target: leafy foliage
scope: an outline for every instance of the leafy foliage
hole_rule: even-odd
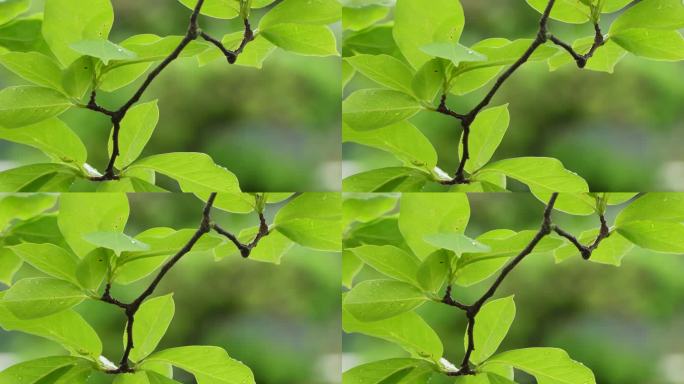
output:
[[[534,39],[511,40],[493,36],[466,47],[461,41],[461,35],[467,23],[460,1],[431,1],[429,5],[417,0],[392,1],[348,1],[344,3],[343,84],[347,85],[357,74],[377,84],[378,88],[350,90],[343,103],[343,140],[388,152],[396,158],[398,167],[379,168],[350,176],[343,181],[344,190],[350,192],[417,192],[439,183],[460,192],[486,192],[507,190],[509,178],[523,183],[533,192],[548,191],[581,193],[590,191],[582,178],[569,171],[557,159],[522,157],[492,161],[511,123],[507,105],[490,106],[492,99],[511,76],[528,61],[547,61],[550,71],[571,63],[588,70],[612,73],[616,65],[629,53],[647,60],[678,61],[684,60],[684,39],[679,31],[684,23],[684,4],[677,0],[643,0],[629,7],[631,0],[527,0],[528,5],[542,14],[537,35]],[[428,127],[414,125],[423,114],[438,113],[454,120],[463,129],[458,146],[460,163],[455,173],[451,174],[440,169],[433,144],[422,134]],[[551,28],[555,22],[592,25],[595,33],[568,43],[552,33]],[[447,105],[453,100],[456,105],[463,104],[461,97],[483,88],[488,88],[483,99],[467,112],[453,110]],[[603,16],[609,14],[612,22],[603,33],[605,23]]]
[[[223,348],[207,346],[185,346],[158,351],[157,347],[173,319],[176,310],[172,293],[152,297],[160,281],[186,254],[213,256],[218,261],[224,257],[237,255],[260,262],[277,263],[294,246],[337,252],[340,248],[341,197],[337,194],[314,193],[297,195],[276,193],[272,194],[212,193],[201,197],[206,202],[198,229],[149,228],[134,236],[125,233],[129,214],[128,197],[122,193],[95,194],[94,193],[54,195],[12,195],[0,199],[0,275],[9,288],[0,292],[0,327],[9,331],[18,331],[49,339],[63,346],[70,356],[57,356],[23,362],[0,372],[0,383],[86,383],[94,372],[105,372],[113,375],[115,383],[174,383],[169,369],[159,370],[160,366],[174,366],[193,374],[198,383],[255,383],[251,370],[240,362],[230,358]],[[100,301],[122,309],[127,319],[123,340],[123,356],[117,365],[102,355],[103,348],[99,335],[77,311],[77,306],[84,301]],[[255,230],[247,229],[237,236],[222,228],[212,217],[213,210],[258,215],[259,223]],[[150,282],[138,297],[127,304],[112,296],[116,288],[148,277]],[[14,283],[14,276],[23,264],[29,265],[45,276],[21,278]],[[266,211],[277,218],[273,224],[266,223]]]
[[[435,374],[455,377],[455,383],[514,383],[516,369],[535,377],[537,383],[585,384],[597,382],[590,368],[573,360],[562,350],[554,348],[528,348],[500,351],[500,347],[514,321],[517,309],[513,296],[495,298],[498,288],[512,271],[530,254],[554,256],[557,263],[578,256],[591,262],[619,266],[624,256],[635,246],[655,252],[682,253],[683,239],[681,232],[684,221],[684,199],[677,193],[652,193],[641,195],[623,193],[549,194],[537,198],[546,204],[539,230],[492,229],[474,238],[465,235],[471,213],[468,194],[405,193],[401,195],[387,194],[348,194],[343,201],[345,224],[343,244],[343,285],[349,290],[343,294],[343,330],[348,333],[358,333],[396,344],[407,352],[409,356],[390,356],[386,359],[356,366],[343,374],[344,383],[428,383]],[[461,312],[469,322],[464,334],[464,358],[458,365],[446,360],[445,350],[454,346],[453,340],[443,340],[421,316],[419,307],[433,304],[449,306]],[[599,226],[585,231],[577,238],[553,222],[558,213],[580,216],[595,215]],[[486,280],[491,281],[481,296],[470,305],[454,299],[473,284]],[[359,273],[366,267],[375,271],[362,279]],[[606,216],[617,216],[613,225],[608,224]]]
[[[26,165],[0,172],[0,192],[64,192],[72,190],[110,192],[155,192],[164,190],[156,186],[156,174],[163,174],[178,182],[183,191],[199,192],[204,191],[240,192],[239,184],[234,174],[219,166],[207,155],[182,153],[161,154],[141,158],[165,105],[157,100],[139,103],[148,87],[165,68],[178,58],[196,58],[200,65],[222,58],[232,64],[260,68],[269,55],[278,48],[300,55],[313,56],[337,55],[336,39],[329,25],[341,19],[341,6],[337,0],[285,0],[273,5],[274,0],[179,0],[192,11],[188,31],[184,36],[133,35],[117,43],[108,39],[114,23],[114,11],[110,0],[47,0],[41,13],[25,15],[31,0],[12,0],[0,2],[0,64],[32,84],[8,87],[0,91],[0,139],[34,147],[49,157],[49,163]],[[112,128],[107,148],[110,161],[102,172],[87,162],[88,153],[81,139],[59,115],[76,108],[89,109],[111,120]],[[199,29],[200,15],[224,19],[241,18],[244,30],[229,33],[218,40]],[[135,93],[121,106],[111,110],[99,105],[96,99],[99,92],[113,92],[140,79],[141,84]],[[259,21],[257,31],[251,29],[251,9],[269,7]],[[36,39],[30,44],[16,44],[32,32]]]

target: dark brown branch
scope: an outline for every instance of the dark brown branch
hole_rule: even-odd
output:
[[[598,247],[602,241],[610,236],[610,230],[605,219],[605,216],[602,214],[599,216],[601,224],[599,231],[599,233],[594,241],[589,245],[584,245],[573,235],[563,230],[557,226],[553,225],[553,230],[559,235],[567,239],[577,248],[581,255],[584,260],[589,260],[592,254]]]
[[[589,50],[586,54],[581,54],[576,51],[570,44],[564,42],[555,36],[553,35],[549,35],[549,39],[555,44],[561,47],[565,50],[572,56],[576,63],[579,68],[585,68],[588,61],[593,56],[597,49],[605,44],[605,40],[602,32],[598,23],[594,23],[594,27],[595,33],[594,40]]]
[[[189,44],[200,36],[220,48],[231,64],[235,63],[239,54],[243,51],[247,44],[255,38],[248,19],[244,19],[245,28],[244,37],[238,49],[234,51],[230,51],[225,48],[222,43],[200,30],[198,19],[205,0],[198,0],[198,1],[191,15],[188,29],[185,35],[177,47],[160,63],[150,72],[142,84],[126,103],[118,109],[114,111],[101,107],[96,100],[97,95],[95,88],[91,93],[89,103],[84,107],[103,114],[109,117],[114,127],[112,137],[112,152],[106,170],[102,176],[90,178],[93,181],[101,181],[116,180],[119,178],[114,171],[115,162],[120,153],[119,146],[120,124],[130,109],[141,99],[143,95],[152,83],[162,72],[166,68],[181,55],[183,51]]]
[[[263,213],[259,213],[259,219],[260,223],[258,232],[255,237],[251,242],[247,243],[242,243],[235,235],[224,229],[217,224],[212,224],[211,228],[221,235],[227,238],[237,247],[241,254],[242,258],[247,258],[250,256],[251,252],[258,244],[261,239],[269,234],[270,232],[268,224],[267,224]]]

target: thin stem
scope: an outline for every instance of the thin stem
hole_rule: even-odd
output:
[[[263,214],[264,213],[259,213],[259,229],[254,239],[248,243],[243,243],[232,233],[224,229],[219,225],[214,222],[211,226],[212,229],[221,235],[229,239],[239,250],[243,258],[248,258],[253,250],[258,244],[263,237],[267,236],[270,232],[269,227]]]

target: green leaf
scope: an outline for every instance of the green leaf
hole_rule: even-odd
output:
[[[632,28],[638,28],[659,29],[674,30],[684,28],[684,4],[678,0],[645,0],[635,4],[617,18],[610,27],[610,35]]]
[[[345,61],[352,65],[356,70],[368,78],[381,85],[394,90],[400,91],[409,95],[413,93],[411,82],[414,76],[413,70],[401,61],[389,55],[362,55],[364,54],[345,58]]]
[[[52,58],[37,52],[8,52],[0,56],[0,63],[8,69],[24,79],[37,85],[47,87],[59,91],[63,91],[62,82],[62,71],[57,62]]]
[[[358,320],[343,308],[342,317],[342,328],[347,333],[358,333],[382,339],[397,344],[412,354],[435,361],[439,360],[442,356],[443,352],[443,348],[442,343],[439,337],[435,332],[419,315],[414,312],[407,312],[391,318],[378,321],[368,322],[363,322]]]
[[[150,384],[180,384],[179,382],[162,375],[152,371],[147,371],[146,373],[148,377],[149,383]]]
[[[404,121],[370,131],[362,130],[354,130],[343,123],[343,142],[353,142],[386,151],[394,155],[406,165],[412,167],[418,167],[427,172],[433,171],[437,164],[437,155],[436,151],[428,139],[420,130],[409,122]]]
[[[595,384],[596,380],[591,370],[582,364],[571,359],[564,350],[553,348],[528,348],[508,351],[494,356],[485,363],[484,367],[503,365],[510,366],[523,371],[535,377],[538,384],[582,383],[585,384]]]
[[[421,262],[416,257],[394,246],[382,246],[367,245],[350,249],[358,258],[379,272],[389,277],[415,285],[417,285],[416,274]]]
[[[144,368],[147,364],[159,362],[167,363],[193,374],[198,384],[255,384],[253,375],[250,369],[240,362],[229,357],[225,350],[219,347],[207,346],[186,346],[184,347],[172,348],[157,352],[147,357],[141,365]]]
[[[350,289],[353,285],[353,280],[356,275],[360,272],[363,267],[363,263],[354,253],[350,251],[345,249],[342,253],[342,285]],[[2,263],[2,250],[0,247],[0,263]]]
[[[512,295],[505,298],[494,300],[485,304],[475,318],[474,339],[475,349],[471,356],[471,362],[478,365],[486,361],[490,356],[494,354],[505,337],[508,332],[515,317],[516,308]],[[464,339],[464,344],[467,348],[468,339],[467,334]]]
[[[68,282],[52,278],[27,278],[18,281],[7,291],[2,301],[7,308],[19,319],[31,319],[43,317],[57,313],[68,309],[78,304],[84,300],[86,296],[78,287]]]
[[[15,253],[8,249],[0,246],[0,282],[8,286],[12,285],[13,281],[13,277],[23,264],[22,258],[17,257]]]
[[[431,234],[424,236],[424,240],[431,245],[440,249],[445,249],[453,251],[459,257],[465,253],[485,253],[491,251],[490,247],[466,236],[460,233],[454,233],[448,232],[446,233],[441,233]]]
[[[361,130],[369,130],[383,127],[406,120],[418,113],[422,108],[420,103],[412,97],[401,92],[391,90],[379,89],[364,89],[353,93],[343,101],[342,105],[344,122],[348,124],[352,129]]]
[[[346,296],[343,302],[343,307],[358,320],[365,321],[376,321],[390,318],[412,310],[421,305],[428,300],[420,290],[414,286],[406,283],[394,280],[366,280],[355,286]]]
[[[504,39],[496,38],[480,41],[472,47],[487,57],[487,61],[471,62],[465,62],[460,64],[456,71],[456,75],[458,75],[478,69],[493,67],[498,67],[512,64],[518,60],[529,48],[533,43],[533,39],[520,39],[510,42]],[[532,54],[528,60],[530,62],[545,60],[554,55],[560,50],[554,46],[552,46],[548,45],[542,45]]]
[[[649,29],[628,29],[612,35],[612,40],[626,50],[636,55],[655,60],[666,61],[677,61],[684,60],[684,37],[677,31]]]
[[[132,373],[117,374],[114,379],[113,384],[150,384],[148,377],[147,372],[143,371],[136,371],[138,372]]]
[[[84,235],[97,231],[116,232],[122,233],[124,229],[129,213],[129,206],[127,196],[122,193],[100,193],[96,194],[86,193],[73,193],[60,195],[60,208],[58,216],[58,225],[66,241],[77,256],[83,258],[97,247],[90,242],[84,239]]]
[[[10,128],[20,127],[32,124],[60,115],[72,106],[71,101],[60,93],[52,89],[34,86],[17,86],[13,87],[8,87],[0,91],[0,126],[4,126]]]
[[[671,253],[680,253],[684,252],[684,242],[681,241],[684,239],[684,224],[678,223],[651,221],[646,220],[642,221],[632,221],[624,224],[620,224],[617,228],[618,232],[628,240],[640,247],[660,252]]]
[[[588,191],[588,187],[587,182],[576,174],[565,169],[560,161],[550,158],[523,157],[503,160],[493,163],[487,165],[474,174],[474,178],[477,179],[479,175],[483,175],[492,172],[503,174],[509,177],[517,180],[527,185],[531,189],[533,193],[566,192],[577,193]]]
[[[381,6],[373,5],[361,8],[343,7],[342,10],[342,25],[345,30],[359,31],[369,27],[386,17],[389,12],[389,8]]]
[[[159,108],[156,100],[151,102],[140,104],[132,107],[121,122],[121,129],[119,137],[120,156],[116,159],[115,164],[117,168],[122,169],[128,166],[136,160],[140,155],[155,129],[159,119]],[[112,150],[112,139],[110,134],[108,149],[110,157]]]
[[[56,202],[56,196],[45,194],[31,194],[27,195],[11,195],[0,198],[0,231],[4,230],[13,220],[28,220],[40,214],[53,207]]]
[[[416,275],[419,285],[426,291],[434,293],[438,292],[442,287],[446,279],[450,272],[451,258],[454,253],[441,249],[440,249],[427,256],[420,266]]]
[[[88,39],[84,40],[80,40],[70,44],[70,48],[81,54],[100,59],[107,66],[111,60],[129,60],[134,59],[138,56],[136,54],[106,39]]]
[[[421,51],[433,57],[446,59],[455,65],[458,65],[462,62],[471,62],[486,61],[487,57],[463,45],[456,42],[436,42],[419,47]]]
[[[102,344],[95,330],[77,313],[73,310],[69,309],[44,317],[33,319],[19,319],[12,312],[8,310],[5,304],[0,299],[0,327],[8,331],[19,331],[37,336],[57,342],[69,351],[75,354],[98,358],[102,352]]]
[[[93,85],[95,78],[95,62],[91,57],[83,56],[72,63],[64,72],[62,83],[64,90],[71,96],[80,100]]]
[[[366,223],[376,219],[394,208],[397,204],[397,197],[390,195],[346,194],[342,200],[343,220],[345,227],[355,221]]]
[[[411,85],[413,92],[419,99],[432,103],[439,92],[441,90],[445,87],[445,61],[441,59],[432,59],[424,64],[417,72],[412,80]]]
[[[166,332],[174,315],[175,307],[172,294],[154,298],[146,301],[141,305],[133,323],[134,348],[131,351],[130,359],[136,363],[142,360],[155,350],[158,344]],[[127,336],[124,333],[124,346],[126,343]]]
[[[87,157],[87,152],[83,143],[67,124],[56,118],[51,118],[38,123],[18,128],[0,128],[0,139],[30,146],[38,149],[43,152],[55,161],[80,165],[85,164]]]
[[[470,208],[467,196],[463,194],[422,193],[424,194],[403,194],[400,200],[400,206],[399,227],[406,242],[418,258],[423,260],[431,253],[440,248],[425,243],[424,236],[442,232],[463,233],[467,224],[470,216]]]
[[[259,22],[259,29],[266,29],[275,25],[291,23],[298,24],[329,24],[337,22],[341,19],[341,4],[336,0],[284,0],[278,4],[264,15]]]
[[[35,164],[15,168],[0,172],[0,191],[9,192],[39,192],[46,191],[55,192],[66,191],[75,178],[76,170],[66,165],[60,164]]]
[[[463,9],[459,1],[445,0],[433,0],[428,6],[423,0],[398,0],[395,11],[395,23],[393,31],[393,35],[397,45],[403,55],[416,70],[432,58],[429,55],[421,51],[421,47],[434,42],[448,42],[455,43],[459,41],[465,22]]]
[[[9,248],[18,256],[22,258],[25,262],[37,269],[53,277],[75,283],[77,283],[76,276],[76,270],[79,259],[61,247],[51,244],[20,243]]]
[[[343,180],[343,191],[348,192],[412,192],[421,191],[423,187],[429,179],[430,175],[422,171],[413,168],[399,167],[383,168],[357,174],[349,177]]]
[[[383,360],[357,366],[343,373],[342,381],[346,384],[402,384],[425,383],[426,381],[415,381],[415,376],[413,381],[409,378],[411,374],[417,371],[427,371],[431,373],[435,366],[423,360],[404,358],[396,358],[394,359]]]
[[[135,57],[124,59],[120,62],[113,63],[108,67],[104,69],[110,71],[125,67],[129,67],[134,64],[146,63],[163,60],[174,52],[184,39],[184,36],[173,35],[161,37],[153,34],[143,34],[130,37],[120,43],[121,47],[135,54]],[[198,41],[191,41],[183,50],[179,55],[180,58],[194,57],[204,52],[210,47],[207,43]]]
[[[637,199],[618,214],[615,222],[618,227],[633,221],[646,220],[676,222],[680,222],[684,221],[684,195],[673,193],[647,193]]]
[[[120,232],[99,231],[97,232],[88,233],[83,235],[83,239],[99,248],[104,248],[113,250],[116,255],[120,255],[124,251],[134,252],[135,251],[144,251],[149,250],[150,246]]]
[[[591,18],[591,10],[587,5],[578,0],[557,0],[554,5],[550,14],[550,17],[555,20],[561,21],[566,23],[581,24],[588,22]],[[548,0],[526,0],[528,4],[540,13],[544,12],[548,4]]]
[[[0,3],[0,26],[7,23],[28,10],[30,6],[30,0],[7,0]]]
[[[42,26],[42,34],[51,50],[64,67],[68,66],[81,56],[69,46],[73,43],[88,39],[107,39],[114,20],[114,13],[110,0],[92,0],[85,3],[81,0],[77,1],[71,0],[47,0],[45,4],[44,19]]]
[[[215,164],[211,158],[207,155],[202,153],[166,153],[168,154],[155,155],[137,161],[130,165],[125,173],[135,170],[144,169],[148,169],[165,175],[177,181],[180,187],[183,192],[199,192],[209,190],[219,192],[235,193],[239,191],[239,184],[235,175],[226,169]]]
[[[222,19],[231,19],[240,15],[240,0],[205,0],[203,8],[202,6],[201,14],[212,17]],[[251,0],[251,8],[262,8],[274,2],[276,0]],[[197,0],[178,0],[189,9],[194,9],[197,3]]]
[[[598,247],[592,253],[590,261],[602,264],[620,266],[623,258],[626,254],[634,248],[634,245],[618,233],[614,232],[607,238],[602,240]],[[559,263],[571,257],[580,257],[580,254],[574,244],[568,244],[555,250],[554,257],[557,263]],[[587,245],[593,243],[599,233],[598,229],[582,232],[578,239],[583,244]]]
[[[112,254],[111,250],[109,250],[98,248],[87,254],[80,262],[76,270],[76,276],[79,284],[86,289],[97,291],[110,268],[110,259]]]
[[[279,24],[266,28],[260,32],[270,42],[284,50],[307,56],[338,56],[336,40],[333,32],[328,26],[322,25],[296,24]]]
[[[274,221],[275,229],[296,243],[309,248],[327,251],[339,251],[341,247],[341,219],[342,215],[341,208],[341,195],[332,193],[304,193],[286,204],[276,215]]]
[[[490,108],[484,110],[477,115],[471,126],[471,132],[469,138],[469,150],[470,158],[466,165],[465,170],[470,173],[473,173],[487,164],[500,144],[509,126],[510,118],[508,107],[508,103],[504,105]],[[463,153],[462,140],[459,146],[459,156]]]
[[[25,384],[37,384],[43,379],[62,368],[74,365],[80,362],[85,362],[85,360],[76,357],[68,356],[53,356],[27,361],[11,366],[0,373],[0,383]]]

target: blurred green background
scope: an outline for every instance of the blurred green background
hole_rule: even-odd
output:
[[[141,101],[159,100],[161,118],[156,130],[142,156],[170,152],[207,152],[217,163],[236,173],[244,191],[313,191],[340,190],[340,70],[339,57],[304,57],[278,50],[265,62],[262,70],[229,65],[223,60],[217,60],[202,68],[198,67],[194,58],[175,61],[152,85]],[[182,35],[186,32],[190,10],[175,0],[113,0],[116,21],[109,39],[117,43],[132,35],[150,33],[161,35]],[[107,161],[106,141],[112,125],[104,116],[88,110],[73,110],[62,116],[82,139],[89,151],[88,162],[100,170],[105,168]],[[46,158],[36,150],[0,141],[0,169],[36,162],[45,162]],[[242,29],[238,22],[202,17],[200,23],[204,30],[217,37]],[[100,93],[98,100],[103,106],[112,108],[122,105],[135,91],[142,81],[138,81],[111,94]],[[0,65],[0,88],[27,83]],[[42,12],[44,0],[33,0],[33,12]],[[265,10],[257,10],[252,18],[254,26]]]
[[[528,156],[545,156],[559,158],[566,167],[584,177],[593,191],[629,191],[684,190],[684,107],[684,63],[655,62],[629,55],[618,64],[614,74],[582,71],[571,65],[550,73],[545,62],[528,63],[505,84],[492,102],[493,106],[510,103],[511,125],[493,159]],[[522,0],[460,0],[465,10],[466,24],[461,43],[470,45],[485,38],[498,37],[513,39],[534,38],[540,15]],[[438,151],[440,167],[451,174],[458,166],[457,151],[461,128],[453,119],[434,113],[422,113],[412,120],[430,140]],[[345,176],[361,171],[400,164],[391,155],[354,144],[344,144],[343,151]],[[593,35],[592,25],[575,26],[553,21],[549,24],[551,31],[566,41]],[[482,99],[489,86],[464,97],[452,97],[448,104],[457,111],[464,113]],[[347,93],[359,87],[377,87],[359,75],[348,87]],[[604,15],[601,24],[606,32],[615,15]]]
[[[284,256],[281,266],[245,260],[237,256],[215,262],[210,254],[195,254],[181,260],[162,281],[154,296],[158,296],[173,292],[176,306],[175,316],[158,349],[187,345],[215,345],[225,348],[232,357],[242,361],[252,369],[259,384],[326,384],[339,382],[340,320],[339,284],[340,276],[340,255],[294,247]],[[150,227],[196,228],[201,218],[202,202],[190,195],[130,194],[131,214],[125,233],[132,235]],[[77,310],[86,318],[100,335],[104,345],[104,354],[109,360],[118,361],[123,351],[122,333],[125,325],[125,318],[119,309],[105,303],[89,301],[78,306]],[[32,358],[65,353],[58,344],[17,332],[0,331],[0,371],[11,364]],[[214,219],[223,226],[236,232],[243,228],[255,225],[257,216],[226,214],[215,210]],[[114,286],[113,295],[125,301],[134,299],[151,282],[149,278],[126,287]],[[92,378],[89,384],[111,383],[111,375],[102,374]],[[177,370],[177,379],[184,383],[193,383],[193,378]],[[25,266],[14,279],[39,273]],[[271,223],[278,206],[267,208],[267,218]]]
[[[620,268],[583,261],[579,256],[556,266],[551,254],[534,254],[523,261],[505,281],[497,293],[496,298],[514,294],[517,307],[516,318],[499,351],[529,347],[556,347],[565,349],[571,357],[591,367],[599,384],[684,384],[684,280],[681,273],[684,269],[684,255],[666,255],[635,249],[625,257]],[[466,236],[475,237],[489,230],[503,228],[515,230],[539,229],[544,205],[527,193],[470,195],[472,213]],[[442,338],[447,360],[459,363],[464,353],[463,340],[466,324],[464,314],[455,308],[428,302],[418,311]],[[392,343],[354,334],[343,336],[344,370],[363,362],[408,355]],[[595,217],[575,217],[555,212],[553,220],[567,230],[577,234],[583,230],[599,227]],[[466,303],[476,301],[491,284],[493,278],[467,289],[455,288],[455,297]],[[366,266],[357,281],[377,275]],[[430,384],[452,383],[454,378],[436,377]],[[608,213],[609,225],[621,207],[613,207]],[[535,381],[519,373],[518,382],[527,384]]]

